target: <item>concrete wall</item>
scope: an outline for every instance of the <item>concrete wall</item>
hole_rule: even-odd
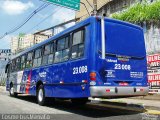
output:
[[[144,30],[145,42],[146,46],[146,50],[148,55],[160,53],[160,27],[154,23],[149,23],[151,24],[143,24],[142,26]]]

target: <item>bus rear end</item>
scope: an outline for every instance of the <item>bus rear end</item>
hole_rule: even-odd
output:
[[[95,65],[93,70],[91,70],[90,75],[90,93],[92,97],[121,97],[136,96],[140,96],[147,95],[148,92],[147,73],[146,55],[143,31],[140,27],[131,24],[118,21],[115,20],[105,19],[105,59],[102,59],[102,51],[101,46],[102,48],[101,31],[101,24],[100,19],[97,23],[97,45]]]

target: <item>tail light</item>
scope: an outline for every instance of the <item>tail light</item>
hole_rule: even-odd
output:
[[[91,72],[90,75],[90,80],[95,81],[96,81],[96,73],[95,72]]]

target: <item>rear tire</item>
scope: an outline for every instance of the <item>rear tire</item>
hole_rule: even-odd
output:
[[[88,98],[73,98],[75,99],[71,99],[72,104],[77,105],[77,106],[84,105],[88,102]]]

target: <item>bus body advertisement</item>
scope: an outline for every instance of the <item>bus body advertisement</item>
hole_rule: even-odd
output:
[[[29,94],[37,96],[38,103],[42,106],[45,102],[46,97],[60,98],[64,98],[71,99],[73,102],[86,103],[88,97],[97,97],[101,98],[114,97],[125,97],[132,96],[147,95],[148,91],[147,72],[147,67],[146,56],[143,32],[142,28],[132,24],[116,20],[106,18],[104,19],[105,37],[105,59],[102,59],[102,55],[103,53],[102,48],[101,21],[101,17],[89,17],[89,18],[71,27],[41,43],[38,44],[20,53],[11,60],[6,67],[6,72],[8,73],[7,80],[7,84],[6,88],[10,93],[11,96],[15,96],[19,93]]]

